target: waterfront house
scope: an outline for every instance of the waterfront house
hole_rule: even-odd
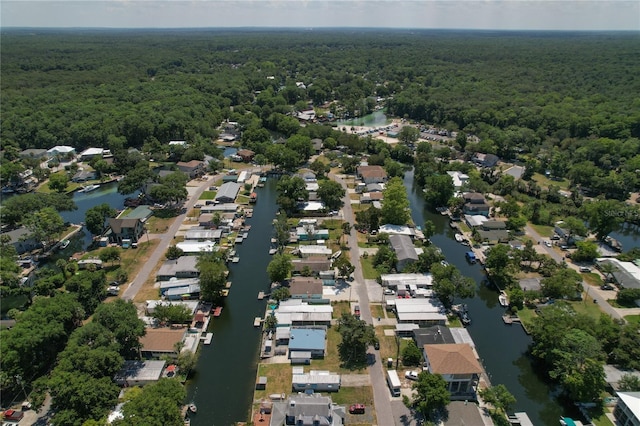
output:
[[[255,152],[251,150],[245,149],[241,149],[237,151],[236,155],[237,155],[241,158],[243,162],[247,163],[252,161],[255,155]]]
[[[346,415],[346,407],[338,405],[333,403],[331,398],[318,393],[307,394],[305,393],[299,393],[295,395],[291,395],[284,401],[274,401],[272,406],[271,415],[269,426],[299,425],[302,426],[343,426]]]
[[[273,311],[279,327],[293,326],[316,325],[330,326],[332,317],[333,309],[332,305],[311,305],[300,299],[290,299],[285,301],[281,301],[277,308]]]
[[[324,327],[304,328],[292,327],[290,331],[289,346],[289,352],[310,352],[312,358],[324,358],[326,349],[326,330]]]
[[[394,235],[389,235],[389,242],[397,257],[396,270],[400,271],[404,270],[406,266],[418,260],[418,255],[416,251],[416,248],[409,236],[403,235]]]
[[[214,226],[214,215],[210,213],[204,213],[199,215],[198,220],[199,226],[205,228],[210,228]]]
[[[102,158],[105,156],[111,156],[111,151],[100,148],[87,148],[79,154],[78,158],[80,162],[88,161],[94,158],[94,157],[98,157]]]
[[[483,223],[487,221],[489,219],[485,216],[481,215],[464,215],[464,219],[466,224],[471,228],[476,228],[481,227]]]
[[[612,278],[617,285],[621,288],[630,289],[640,289],[640,261],[631,262],[623,261],[613,258],[596,258],[596,264],[599,268],[607,263],[613,265],[614,269],[612,273]]]
[[[466,215],[480,215],[488,217],[490,213],[490,207],[487,203],[483,195],[479,193],[464,193],[463,196],[464,203],[463,208],[463,213]]]
[[[379,234],[384,233],[391,235],[406,235],[412,237],[410,238],[415,238],[416,234],[415,229],[407,226],[388,224],[384,224],[379,227],[378,232]]]
[[[181,278],[183,279],[176,278],[172,278],[169,280],[160,282],[160,294],[163,295],[168,291],[172,289],[191,286],[194,285],[199,284],[199,278]]]
[[[379,203],[383,201],[384,197],[383,193],[381,192],[366,192],[368,193],[363,193],[360,198],[360,203],[363,204],[375,203],[377,202]]]
[[[38,149],[33,148],[29,149],[25,149],[19,153],[20,158],[25,158],[42,159],[46,157],[47,155],[47,150],[43,149]]]
[[[139,218],[132,218],[126,217],[124,218],[109,218],[108,221],[109,229],[107,232],[107,236],[109,237],[110,241],[118,244],[122,244],[124,239],[134,243],[140,239],[144,232],[144,222]]]
[[[387,181],[388,176],[386,172],[382,166],[375,165],[371,166],[367,165],[357,167],[356,172],[356,177],[362,180],[365,184],[376,183],[383,183]]]
[[[97,269],[101,269],[103,265],[103,262],[99,259],[82,259],[77,262],[78,268],[81,270],[87,269],[91,265]]]
[[[308,224],[303,225],[296,228],[296,233],[298,241],[326,240],[329,238],[329,229],[317,229],[314,225]]]
[[[292,390],[295,392],[335,392],[339,391],[341,383],[341,379],[339,374],[327,371],[311,370],[307,373],[304,373],[304,367],[292,367]]]
[[[302,245],[298,247],[298,249],[301,257],[305,258],[312,257],[320,257],[320,256],[328,258],[333,253],[331,249],[323,245]]]
[[[623,426],[640,426],[640,392],[618,392],[617,394],[618,400],[613,414],[616,420],[616,425]]]
[[[207,240],[203,241],[193,240],[187,240],[177,243],[176,246],[185,253],[203,253],[214,252],[216,243],[212,241]]]
[[[412,329],[412,337],[418,348],[424,347],[425,345],[442,344],[452,344],[456,343],[454,338],[449,328],[441,325],[429,327]]]
[[[487,231],[496,230],[503,230],[507,228],[506,223],[505,221],[497,220],[487,220],[482,223],[481,227],[482,229]]]
[[[179,343],[183,341],[187,333],[187,327],[181,327],[177,328],[173,327],[163,327],[159,328],[147,328],[144,336],[140,337],[141,351],[142,358],[159,358],[163,356],[168,356],[173,358],[177,357],[179,353],[177,349]]]
[[[219,242],[222,236],[222,229],[206,229],[198,227],[195,227],[190,229],[186,232],[184,237],[185,241],[197,241],[201,242],[208,241]]]
[[[500,243],[507,243],[510,238],[509,232],[506,230],[487,230],[481,229],[477,231],[480,239],[483,242],[492,245]]]
[[[440,374],[447,383],[448,390],[451,394],[451,399],[475,399],[475,394],[479,379],[482,372],[482,368],[475,356],[471,347],[467,344],[428,344],[423,346],[424,368],[433,374]]]
[[[321,299],[323,295],[323,281],[317,278],[305,277],[293,277],[289,283],[291,298],[296,299],[308,300],[309,299]]]
[[[118,385],[127,387],[138,386],[143,386],[148,384],[157,382],[162,376],[166,361],[162,360],[147,360],[143,361],[129,360],[125,360],[123,367],[119,370],[114,377],[114,380]]]
[[[398,323],[411,323],[423,326],[443,325],[447,322],[446,312],[441,302],[435,298],[400,298],[396,299],[386,299],[385,305],[390,306],[394,309],[396,314]]]
[[[317,275],[321,272],[328,271],[331,267],[331,260],[324,256],[312,256],[307,258],[299,259],[292,259],[292,272],[297,273],[301,273],[307,270]]]
[[[215,197],[214,201],[221,203],[233,203],[237,196],[241,188],[241,184],[234,182],[226,182],[221,185]]]
[[[157,272],[156,277],[156,281],[167,281],[173,278],[193,278],[198,277],[199,273],[197,266],[198,256],[182,256],[178,258],[165,261]]]
[[[447,171],[447,174],[451,177],[454,187],[455,191],[459,191],[468,183],[469,177],[468,175],[458,171]]]
[[[30,231],[25,227],[21,227],[7,232],[1,233],[4,238],[6,235],[9,239],[9,244],[13,245],[15,249],[17,254],[20,255],[43,247],[41,242],[30,236]]]
[[[80,170],[71,178],[72,182],[79,183],[86,182],[90,180],[95,180],[97,177],[97,172],[92,170]]]
[[[199,283],[179,287],[175,287],[168,289],[164,291],[163,296],[166,300],[171,301],[192,300],[199,299],[201,291],[201,288]]]
[[[205,165],[203,161],[196,160],[192,160],[188,162],[181,162],[183,161],[177,163],[178,170],[188,175],[192,179],[201,176],[205,173]]]

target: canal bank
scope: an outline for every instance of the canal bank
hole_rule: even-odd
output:
[[[476,294],[474,298],[461,301],[467,304],[472,322],[468,329],[474,341],[477,351],[493,385],[504,384],[517,400],[511,410],[527,412],[534,425],[556,426],[561,415],[573,413],[567,410],[573,407],[564,407],[554,396],[554,389],[537,374],[527,352],[531,339],[519,325],[505,325],[501,319],[505,309],[499,304],[497,291],[485,284],[486,278],[481,265],[468,263],[465,259],[465,253],[469,249],[454,240],[454,230],[450,228],[448,217],[430,211],[426,208],[421,188],[414,187],[414,172],[405,173],[404,181],[411,208],[412,217],[416,225],[422,226],[427,219],[435,224],[435,232],[431,240],[436,246],[441,248],[446,260],[460,270],[463,275],[470,277],[477,283]]]
[[[270,284],[266,269],[272,257],[268,254],[273,230],[272,222],[277,210],[276,180],[269,179],[264,188],[256,188],[259,201],[255,204],[252,218],[246,220],[246,224],[252,226],[247,240],[235,247],[236,253],[240,259],[238,264],[229,263],[230,277],[233,284],[229,295],[225,300],[224,307],[221,316],[211,321],[208,331],[214,333],[212,344],[201,348],[194,376],[189,380],[187,401],[196,403],[199,412],[191,418],[191,425],[227,426],[239,421],[246,421],[251,405],[257,366],[261,329],[253,326],[253,321],[256,316],[263,316],[267,300],[257,300],[257,294],[261,291],[269,292]]]

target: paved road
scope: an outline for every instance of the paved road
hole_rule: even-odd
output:
[[[601,310],[615,319],[623,319],[623,315],[615,308],[610,305],[606,300],[615,296],[612,291],[602,290],[601,289],[590,285],[584,281],[582,281],[582,285],[585,292],[590,297],[598,304]],[[564,257],[558,253],[553,247],[548,247],[542,242],[549,239],[543,237],[529,225],[525,225],[525,230],[526,234],[532,237],[534,241],[537,241],[541,247],[545,250],[548,255],[556,261],[560,263],[565,261]],[[568,266],[576,270],[579,270],[579,266],[569,262]]]
[[[177,217],[167,231],[159,236],[160,241],[151,255],[149,259],[142,267],[137,275],[124,292],[121,297],[125,300],[132,300],[146,281],[162,258],[173,241],[174,237],[182,224],[186,217],[186,213],[191,209],[202,194],[206,190],[212,185],[215,180],[219,179],[222,175],[216,175],[205,180],[188,199],[185,204],[185,212]]]
[[[373,361],[368,370],[373,390],[374,403],[378,425],[400,425],[405,424],[394,418],[389,390],[386,384],[386,372],[382,363],[379,352],[371,348],[368,352]],[[366,284],[363,275],[360,260],[360,253],[357,240],[357,231],[353,228],[351,233],[348,237],[348,243],[351,261],[355,268],[353,275],[354,279],[351,284],[356,292],[361,311],[361,318],[369,324],[373,324],[371,312],[369,308],[369,297]],[[345,190],[344,205],[342,209],[342,213],[343,219],[354,225],[355,220],[346,183],[341,177],[330,173],[329,178],[341,184]]]

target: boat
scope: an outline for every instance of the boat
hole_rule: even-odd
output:
[[[508,307],[509,306],[509,302],[507,294],[503,291],[500,291],[499,298],[498,297],[500,305],[504,307]]]
[[[269,255],[273,255],[275,254],[277,250],[275,248],[271,248],[269,251]]]
[[[232,258],[232,263],[238,263],[240,259],[238,256]]]
[[[455,240],[458,242],[462,243],[464,240],[464,236],[462,234],[456,233],[454,236]]]
[[[223,307],[221,306],[219,306],[215,308],[213,315],[215,317],[219,317],[221,315]]]
[[[474,252],[473,251],[469,251],[465,253],[465,256],[468,262],[472,264],[475,264],[477,260],[477,259]]]
[[[196,413],[197,412],[197,408],[195,404],[194,403],[190,403],[188,406],[188,410],[192,413]]]
[[[60,249],[63,250],[67,247],[69,246],[70,242],[71,241],[67,239],[60,241]]]
[[[97,189],[101,186],[100,185],[94,184],[90,185],[87,185],[82,188],[77,192],[81,193],[87,193]]]
[[[469,315],[468,313],[468,309],[466,304],[460,304],[458,305],[453,305],[452,307],[452,311],[456,314],[457,314],[462,323],[462,324],[466,326],[471,324],[471,320]]]

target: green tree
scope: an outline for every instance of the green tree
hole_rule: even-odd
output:
[[[275,315],[267,315],[267,316],[264,321],[264,330],[266,331],[275,330],[275,327],[276,329],[278,323],[277,319]]]
[[[429,239],[434,235],[436,231],[436,227],[433,221],[429,220],[428,220],[424,223],[422,231],[425,237],[425,238]]]
[[[408,366],[417,366],[421,364],[422,360],[422,353],[413,340],[411,340],[405,347],[402,352],[402,361],[403,365]]]
[[[63,173],[58,174],[53,174],[49,177],[49,181],[48,185],[51,190],[60,193],[66,192],[69,180],[68,176]]]
[[[347,236],[348,236],[351,234],[352,228],[351,223],[347,222],[343,222],[341,226],[342,230],[342,235]]]
[[[561,226],[568,231],[567,241],[569,241],[576,235],[581,236],[585,236],[587,233],[587,227],[581,219],[572,216],[565,218]]]
[[[114,426],[135,426],[143,424],[150,426],[184,426],[184,420],[181,414],[181,406],[186,396],[186,392],[183,385],[177,380],[172,378],[161,378],[158,382],[145,386],[141,392],[137,393],[125,403],[122,410],[123,418],[113,422]]]
[[[409,203],[403,181],[399,178],[396,177],[389,180],[383,192],[384,201],[381,211],[381,220],[383,224],[406,225],[410,218]]]
[[[219,301],[226,284],[226,273],[227,269],[221,257],[221,254],[215,253],[206,253],[200,255],[197,262],[197,267],[199,271],[199,275],[201,290],[201,296],[203,300],[214,302]]]
[[[286,247],[290,239],[289,227],[288,223],[287,214],[282,213],[278,215],[274,225],[274,231],[278,253],[282,253]]]
[[[450,307],[455,297],[462,298],[472,298],[475,294],[476,283],[471,278],[463,276],[455,266],[451,265],[445,266],[439,263],[432,265],[431,270],[434,280],[433,289],[434,293],[446,307]]]
[[[280,287],[272,291],[271,298],[279,302],[280,301],[289,299],[291,296],[290,289],[287,287]]]
[[[561,268],[551,276],[544,278],[541,282],[541,289],[544,296],[556,299],[561,299],[566,298],[573,299],[582,291],[581,277],[575,270],[568,268]]]
[[[170,245],[172,246],[169,246],[166,253],[165,254],[165,258],[169,260],[174,260],[180,258],[184,253],[184,251],[176,246],[174,245]]]
[[[100,260],[105,263],[110,262],[113,264],[116,261],[120,261],[121,257],[120,253],[120,249],[117,247],[106,247],[100,251],[99,256]]]
[[[190,372],[196,367],[197,363],[197,357],[195,353],[188,350],[184,351],[181,351],[177,357],[176,364],[181,372],[182,372],[188,377]]]
[[[127,172],[122,180],[118,182],[118,192],[124,195],[131,194],[141,189],[152,178],[152,174],[146,162],[144,162],[139,164],[133,169]]]
[[[291,272],[292,268],[291,260],[289,256],[285,254],[277,253],[279,254],[274,255],[271,261],[267,267],[267,272],[272,283],[273,282],[280,282],[284,281],[288,277]]]
[[[583,204],[581,210],[588,221],[589,227],[596,235],[599,240],[603,240],[613,231],[617,229],[623,221],[623,210],[624,206],[618,200],[597,200]]]
[[[337,268],[340,277],[349,277],[355,270],[355,266],[350,263],[349,259],[345,255],[341,255],[341,256],[333,262],[333,267]]]
[[[49,391],[52,398],[52,407],[55,411],[53,423],[63,425],[75,425],[89,419],[99,419],[107,414],[116,402],[120,389],[113,381],[112,377],[95,378],[87,374],[63,371],[55,373],[49,381]]]
[[[416,392],[413,401],[413,405],[417,411],[427,418],[431,418],[436,413],[443,410],[450,401],[450,394],[447,383],[441,375],[437,374],[432,374],[426,371],[422,371],[418,376],[418,380],[411,386]]]
[[[451,176],[447,174],[442,174],[440,175],[435,175],[427,177],[425,183],[425,199],[427,203],[433,206],[447,206],[450,198],[453,197],[455,190]]]
[[[406,145],[410,145],[414,144],[418,141],[419,135],[419,131],[416,127],[405,125],[400,130],[398,133],[398,140],[402,143]]]
[[[377,271],[383,274],[389,273],[394,269],[397,262],[397,257],[394,251],[388,247],[388,246],[384,245],[379,247],[377,251],[373,257],[372,262]]]
[[[184,324],[190,322],[192,318],[191,311],[187,307],[177,304],[167,303],[165,304],[160,304],[155,307],[152,317],[165,324],[171,325],[176,324]]]
[[[100,235],[104,232],[106,220],[109,218],[115,218],[117,215],[117,211],[104,202],[103,204],[88,209],[85,214],[85,224],[87,228],[92,235]]]
[[[349,313],[343,313],[339,319],[337,329],[343,339],[338,345],[338,353],[343,366],[346,368],[360,368],[366,365],[366,352],[369,345],[373,344],[376,340],[375,332],[373,326]]]
[[[572,254],[571,259],[575,262],[591,262],[599,256],[598,252],[598,248],[597,244],[593,241],[580,241],[576,243],[577,249]]]
[[[58,212],[52,207],[46,207],[34,212],[26,213],[23,222],[25,226],[30,232],[29,236],[38,241],[42,241],[46,246],[50,246],[57,239],[57,235],[64,230],[64,221]]]
[[[320,181],[318,190],[317,194],[320,199],[325,205],[327,209],[332,210],[337,210],[343,206],[343,198],[345,194],[344,188],[338,183],[334,181],[328,180]]]
[[[631,374],[627,373],[622,376],[618,382],[618,390],[626,392],[636,392],[640,391],[640,378],[636,375]]]
[[[304,180],[298,176],[290,177],[286,175],[278,180],[277,188],[278,194],[277,202],[281,209],[282,209],[288,214],[293,213],[297,208],[298,202],[303,202],[308,200],[308,194]]]
[[[100,324],[108,330],[114,335],[116,341],[119,345],[120,354],[127,359],[135,359],[139,358],[139,350],[141,346],[139,339],[145,334],[145,325],[143,321],[138,318],[136,306],[130,301],[125,301],[121,299],[117,299],[112,302],[102,304],[96,308],[93,318],[93,321]]]
[[[501,384],[479,390],[479,396],[487,403],[494,407],[494,412],[506,414],[516,402],[515,398],[508,390],[505,385]]]

